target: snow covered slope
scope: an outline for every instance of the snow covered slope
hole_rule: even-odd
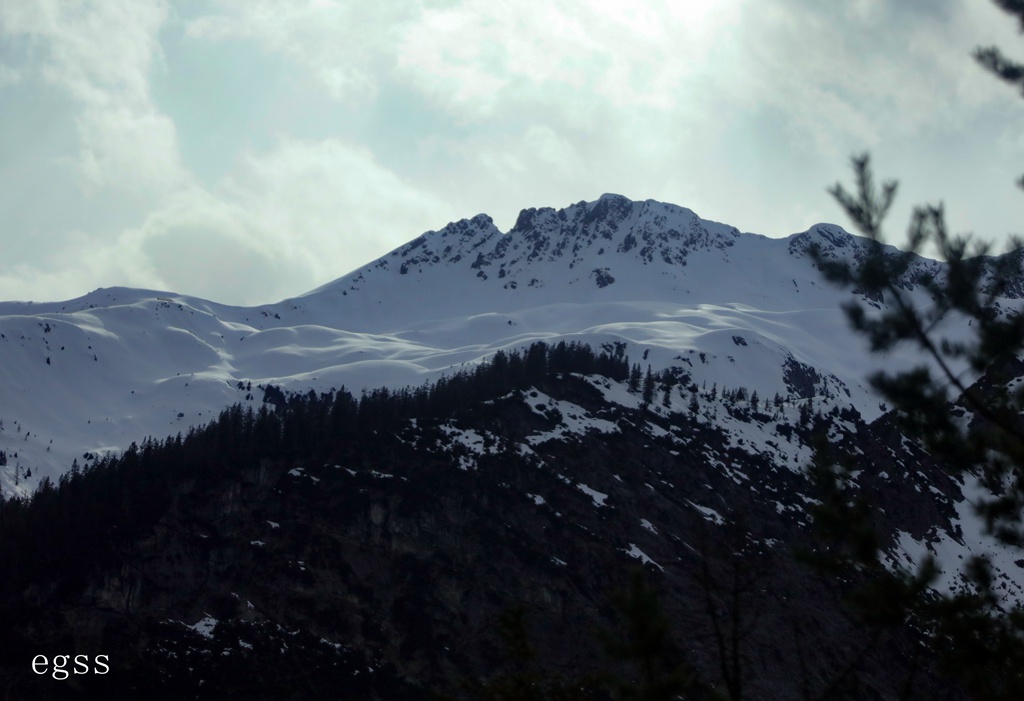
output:
[[[454,367],[483,360],[495,351],[564,338],[599,346],[623,342],[631,359],[646,367],[685,367],[699,384],[755,389],[761,396],[815,397],[823,404],[853,404],[868,420],[881,411],[862,379],[877,362],[848,328],[838,306],[858,293],[826,285],[806,252],[813,241],[834,257],[858,256],[866,243],[835,226],[822,224],[785,239],[771,239],[702,219],[688,209],[655,201],[635,202],[613,194],[560,209],[524,209],[512,230],[502,234],[484,214],[428,232],[370,264],[305,295],[263,307],[232,307],[174,293],[117,288],[100,289],[75,300],[52,303],[0,302],[0,449],[8,458],[0,473],[3,493],[26,493],[45,475],[55,477],[89,454],[122,448],[149,435],[161,438],[203,423],[231,402],[259,403],[268,383],[294,390],[417,385]],[[940,264],[920,259],[908,278],[940,270]],[[914,359],[896,356],[886,362],[907,364]]]

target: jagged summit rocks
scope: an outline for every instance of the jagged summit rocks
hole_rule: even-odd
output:
[[[450,223],[439,231],[428,232],[395,250],[379,261],[389,265],[391,260],[397,258],[401,259],[399,273],[404,275],[413,270],[422,272],[423,266],[458,263],[465,257],[492,242],[501,232],[495,227],[492,218],[485,214],[479,214],[472,218]]]
[[[506,235],[497,230],[490,217],[484,214],[451,223],[439,231],[427,233],[385,256],[376,266],[391,268],[391,260],[400,259],[399,273],[423,272],[425,266],[449,266],[468,261],[477,278],[502,280],[504,289],[515,289],[523,282],[519,278],[525,269],[538,262],[563,262],[569,270],[604,256],[610,261],[618,255],[645,265],[657,260],[669,265],[685,266],[689,251],[729,248],[739,234],[737,229],[701,219],[689,209],[652,200],[635,202],[620,195],[606,194],[595,202],[581,202],[559,210],[550,207],[523,209],[513,227]],[[611,284],[608,276],[594,276],[599,288]],[[535,286],[540,283],[531,277],[526,286]]]

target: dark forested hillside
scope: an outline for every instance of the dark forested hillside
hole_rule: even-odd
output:
[[[45,481],[31,499],[0,503],[0,698],[91,698],[134,690],[147,698],[428,698],[434,693],[487,696],[515,665],[501,640],[499,620],[519,610],[535,668],[587,697],[603,698],[645,678],[642,660],[600,640],[630,640],[628,590],[636,569],[659,597],[675,644],[663,646],[665,669],[690,669],[692,698],[897,698],[911,681],[923,698],[957,698],[954,687],[932,670],[913,630],[866,627],[843,603],[854,581],[827,577],[794,555],[815,545],[806,506],[817,498],[802,465],[815,443],[856,446],[866,457],[860,486],[878,498],[878,524],[884,533],[920,536],[955,516],[948,479],[895,436],[863,424],[855,410],[818,414],[807,397],[758,398],[743,388],[696,387],[683,367],[646,373],[614,345],[600,350],[564,343],[496,355],[491,361],[417,389],[289,395],[267,386],[258,412],[236,406],[189,435],[143,441],[118,456],[86,456],[55,484]],[[33,673],[30,662],[37,655],[106,655],[110,672],[69,674],[66,680]]]

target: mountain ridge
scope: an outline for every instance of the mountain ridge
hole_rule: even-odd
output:
[[[124,448],[147,435],[170,435],[201,423],[232,402],[258,403],[258,396],[246,387],[273,384],[292,390],[416,385],[467,363],[478,363],[501,349],[522,348],[535,341],[562,338],[594,344],[625,343],[631,356],[659,368],[699,361],[700,382],[742,383],[768,396],[787,392],[784,368],[789,359],[816,369],[833,384],[837,401],[848,401],[869,417],[880,413],[863,381],[873,360],[836,310],[857,293],[826,285],[808,253],[808,246],[820,243],[824,256],[857,256],[869,243],[834,225],[820,225],[783,239],[771,239],[700,218],[686,207],[607,194],[596,200],[560,208],[524,208],[509,233],[502,232],[482,213],[419,236],[373,262],[300,296],[256,307],[236,307],[173,292],[104,287],[72,300],[44,303],[0,302],[0,386],[8,400],[0,413],[8,428],[0,431],[0,451],[19,456],[0,468],[0,491],[26,494],[42,476],[58,477],[79,456]],[[921,258],[913,274],[934,274],[942,265]],[[893,356],[896,364],[912,362],[910,353]]]

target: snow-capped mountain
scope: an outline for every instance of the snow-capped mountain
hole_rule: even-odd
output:
[[[912,567],[931,552],[949,567],[935,587],[956,589],[959,563],[990,548],[995,582],[1004,602],[1024,601],[1020,552],[993,546],[970,507],[976,486],[953,477],[899,431],[864,379],[879,363],[906,368],[922,359],[911,351],[878,358],[848,326],[840,305],[853,299],[883,311],[888,300],[826,283],[809,250],[846,261],[863,256],[869,243],[827,223],[781,240],[743,233],[674,205],[607,195],[561,209],[525,209],[507,234],[483,214],[424,234],[371,263],[300,297],[252,308],[228,306],[176,293],[113,288],[59,303],[0,302],[0,486],[6,494],[28,494],[43,480],[140,441],[142,447],[44,490],[23,514],[8,520],[0,554],[15,562],[17,574],[1,581],[18,634],[102,640],[116,628],[124,658],[168,682],[168,695],[237,690],[238,669],[274,668],[287,652],[331,691],[365,671],[366,688],[411,682],[421,691],[457,674],[488,674],[486,616],[498,616],[502,602],[529,601],[548,618],[543,652],[563,668],[577,669],[574,636],[611,620],[595,604],[634,562],[661,579],[703,676],[723,667],[705,638],[721,621],[706,578],[739,581],[764,620],[744,643],[744,655],[776,654],[750,666],[755,698],[805,698],[850,658],[850,641],[870,637],[846,613],[834,585],[795,566],[791,553],[812,540],[808,509],[821,493],[805,471],[821,438],[865,462],[850,478],[871,503],[890,568]],[[864,663],[864,682],[880,698],[892,698],[906,669],[916,670],[915,631],[902,631]],[[945,274],[941,263],[914,257],[900,284],[924,302],[923,278]],[[39,626],[21,608],[76,612]],[[966,322],[950,317],[941,330],[948,339],[970,338]],[[1006,310],[1020,309],[1021,285],[998,303]],[[380,687],[365,698],[419,697]],[[211,423],[210,428],[161,445],[159,439]]]
[[[0,302],[0,448],[9,458],[0,471],[0,487],[7,493],[28,493],[43,475],[54,477],[85,456],[120,449],[148,435],[163,437],[202,424],[231,402],[261,402],[260,386],[271,384],[292,390],[416,385],[464,363],[476,363],[500,349],[523,347],[536,340],[571,339],[595,345],[625,342],[631,358],[657,369],[686,363],[699,383],[749,387],[764,396],[791,394],[786,367],[810,366],[821,379],[817,392],[830,401],[851,402],[869,419],[880,412],[862,381],[873,362],[837,308],[854,293],[826,285],[805,250],[814,241],[836,256],[856,255],[865,243],[834,225],[818,225],[786,239],[770,239],[702,219],[688,209],[654,201],[634,202],[614,194],[560,209],[524,209],[512,230],[502,234],[484,214],[426,233],[376,261],[303,296],[260,307],[232,307],[176,293],[116,288],[100,289],[72,301],[48,303]],[[938,264],[921,260],[922,270]]]

